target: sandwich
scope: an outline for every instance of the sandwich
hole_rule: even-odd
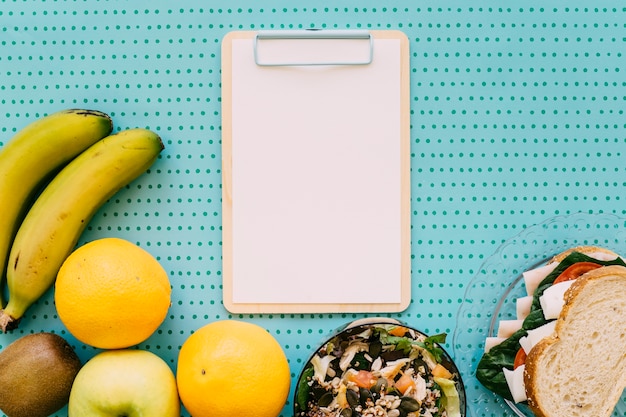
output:
[[[517,300],[517,318],[500,322],[497,336],[487,338],[484,353],[477,366],[476,377],[486,388],[515,403],[525,403],[538,417],[610,416],[626,385],[626,278],[626,262],[614,252],[599,247],[584,246],[571,249],[556,256],[545,265],[523,273],[528,296]]]

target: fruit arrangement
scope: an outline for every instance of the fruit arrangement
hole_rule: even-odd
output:
[[[159,135],[145,129],[132,129],[111,135],[112,120],[104,113],[87,110],[68,110],[44,118],[27,127],[9,142],[0,155],[0,165],[4,170],[0,179],[0,196],[14,214],[13,223],[2,230],[8,259],[6,270],[9,300],[0,314],[0,330],[5,331],[16,327],[26,310],[52,286],[59,268],[76,244],[86,226],[95,213],[111,196],[148,169],[157,158],[164,147]],[[44,167],[34,168],[49,158],[57,161]],[[31,178],[28,188],[23,185],[23,178]],[[18,188],[23,198],[13,198]],[[41,183],[54,173],[53,178],[46,184]],[[28,169],[24,168],[23,160],[30,161]],[[36,195],[33,203],[27,204]],[[79,139],[80,146],[74,143]],[[50,140],[55,142],[51,148]],[[13,165],[20,168],[12,170]]]
[[[181,403],[196,417],[228,415],[256,415],[260,417],[276,417],[286,402],[290,384],[290,373],[287,359],[278,342],[266,331],[257,325],[231,320],[210,323],[194,332],[181,347],[175,373],[165,361],[155,354],[135,347],[150,337],[166,318],[171,302],[171,286],[167,272],[149,252],[131,242],[115,237],[100,238],[76,247],[80,237],[94,215],[114,194],[148,170],[157,159],[164,147],[160,137],[151,130],[136,128],[113,133],[113,120],[106,114],[96,110],[72,109],[58,112],[34,121],[19,132],[0,149],[0,195],[5,205],[0,221],[0,277],[6,277],[6,288],[0,289],[0,332],[8,333],[24,326],[21,321],[27,311],[52,287],[59,320],[75,338],[85,344],[101,350],[83,364],[72,347],[62,336],[49,332],[34,333],[17,339],[0,351],[0,383],[9,389],[0,390],[0,410],[9,417],[46,417],[67,406],[69,417],[136,415],[160,417],[180,417]],[[254,356],[262,357],[263,361],[249,361]],[[268,393],[267,381],[275,388]],[[245,382],[245,391],[238,385]]]

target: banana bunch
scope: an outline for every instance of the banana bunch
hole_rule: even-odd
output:
[[[112,119],[104,113],[91,110],[73,109],[55,113],[32,123],[16,134],[0,151],[0,200],[3,204],[3,212],[0,218],[0,265],[2,276],[6,275],[9,301],[0,313],[0,329],[4,332],[16,328],[22,316],[54,283],[58,271],[65,259],[75,247],[82,233],[93,216],[108,199],[143,173],[154,163],[164,146],[158,135],[146,129],[131,129],[112,134]]]

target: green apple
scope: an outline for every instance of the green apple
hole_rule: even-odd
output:
[[[75,379],[71,389],[68,408],[68,417],[180,417],[180,403],[174,374],[165,361],[155,354],[145,350],[123,349],[104,351],[97,354],[82,367]]]

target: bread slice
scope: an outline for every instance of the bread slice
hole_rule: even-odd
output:
[[[610,417],[626,386],[626,266],[606,266],[592,271],[578,278],[565,294],[565,305],[557,321],[554,335],[542,339],[528,354],[525,367],[524,379],[529,406],[537,417]]]
[[[557,263],[562,261],[573,252],[576,252],[588,255],[592,255],[596,254],[601,256],[605,255],[607,259],[615,259],[621,256],[611,250],[602,247],[585,245],[587,246],[579,246],[571,248],[554,256],[549,263],[553,262],[557,262]]]

